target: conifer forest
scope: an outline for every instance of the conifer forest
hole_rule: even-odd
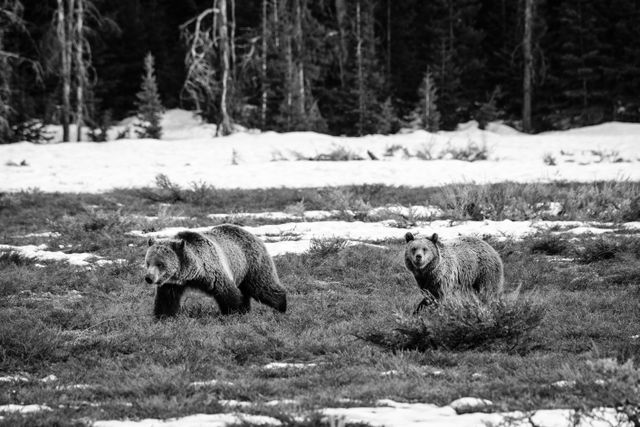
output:
[[[183,0],[0,0],[0,142],[23,140],[35,124],[75,124],[97,131],[137,112],[144,97],[165,108],[183,108],[197,112],[208,122],[217,123],[222,134],[230,132],[232,123],[263,130],[287,131],[308,130],[338,135],[389,134],[406,127],[445,131],[474,118],[482,125],[498,119],[528,133],[590,125],[608,121],[640,122],[640,0]],[[140,94],[145,85],[158,93]]]

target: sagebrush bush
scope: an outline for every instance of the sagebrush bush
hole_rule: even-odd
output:
[[[428,306],[417,316],[412,316],[402,313],[396,315],[393,326],[388,330],[379,331],[371,330],[362,335],[364,339],[392,350],[413,350],[424,351],[438,349],[453,351],[484,350],[488,351],[525,352],[535,344],[531,332],[540,325],[545,313],[545,307],[538,297],[520,298],[517,293],[494,300],[484,302],[474,294],[460,292],[443,299],[439,303]]]
[[[348,243],[348,240],[341,237],[330,237],[328,238],[315,238],[311,239],[309,248],[308,253],[312,258],[323,258],[331,255],[336,254],[346,247]]]

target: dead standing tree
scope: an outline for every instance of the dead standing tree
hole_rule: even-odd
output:
[[[208,120],[215,120],[218,124],[217,134],[226,135],[232,133],[232,122],[229,114],[231,74],[230,56],[231,46],[229,35],[227,13],[227,0],[213,0],[212,6],[180,26],[182,36],[188,48],[185,60],[187,74],[183,87],[183,96],[193,102],[199,114]]]
[[[72,111],[71,89],[75,88],[75,102],[76,140],[81,142],[82,128],[85,122],[86,110],[86,93],[89,83],[88,78],[91,61],[89,41],[86,36],[87,30],[85,19],[88,13],[92,13],[98,25],[102,25],[104,22],[90,0],[57,0],[57,6],[54,17],[55,27],[55,38],[58,46],[57,53],[59,61],[52,61],[60,65],[57,71],[62,81],[62,102],[61,121],[63,129],[63,141],[68,142],[70,138],[69,126],[71,121]]]

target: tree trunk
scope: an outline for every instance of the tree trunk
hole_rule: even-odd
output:
[[[232,81],[236,81],[237,77],[236,72],[236,49],[235,45],[236,23],[236,7],[235,0],[230,0],[231,8],[230,34],[230,50],[231,62],[230,66],[232,71]]]
[[[532,44],[533,3],[534,0],[525,0],[524,23],[523,52],[524,59],[523,92],[522,123],[524,133],[530,133],[532,130],[532,85],[533,67]]]
[[[345,69],[348,58],[347,37],[348,32],[347,13],[347,6],[345,0],[335,0],[336,15],[340,37],[340,52],[338,56],[340,72],[340,78],[342,87],[345,87],[346,83],[345,78]]]
[[[267,15],[268,11],[267,4],[267,0],[262,0],[262,56],[261,69],[262,73],[261,92],[261,126],[264,131],[266,128],[266,120],[268,96],[267,91],[267,51],[268,47],[267,34],[268,36],[267,27]]]
[[[295,86],[298,92],[296,98],[296,109],[295,114],[297,123],[305,114],[305,95],[304,72],[304,62],[303,57],[304,51],[302,21],[302,13],[301,0],[295,0],[295,31],[294,35],[295,47],[295,66],[297,74],[296,77],[297,81]]]
[[[75,57],[76,76],[77,80],[76,85],[76,117],[77,137],[76,139],[79,143],[82,139],[82,130],[84,115],[84,94],[83,92],[86,80],[85,71],[85,65],[83,57],[83,29],[84,7],[84,0],[77,0],[77,4],[76,27],[74,45],[75,43],[76,59]]]
[[[273,8],[273,18],[275,31],[274,35],[274,40],[276,49],[279,49],[280,45],[280,39],[279,16],[279,9],[280,5],[279,0],[273,0],[274,3]]]
[[[64,2],[64,0],[57,0],[57,27],[56,29],[58,40],[61,46],[61,66],[62,88],[62,101],[61,122],[63,130],[63,142],[67,142],[70,140],[69,127],[69,119],[71,107],[70,104],[70,53],[70,44],[67,19],[68,19]],[[68,0],[70,5],[74,0]]]
[[[387,23],[386,22],[387,32],[386,37],[387,51],[386,66],[387,80],[390,84],[391,74],[391,10],[390,1],[392,0],[387,0],[387,9],[386,13]]]
[[[286,102],[287,130],[291,130],[292,124],[293,89],[293,65],[292,42],[291,32],[287,24],[284,34],[286,63],[287,64],[286,75]],[[287,14],[287,18],[285,22],[290,22],[290,19]],[[286,5],[286,0],[284,4]]]
[[[358,133],[361,137],[363,133],[364,125],[365,102],[364,97],[364,86],[363,65],[362,54],[361,13],[360,1],[358,0],[356,7],[356,35],[357,39],[356,54],[357,65],[358,85],[358,109],[359,113],[358,128]]]
[[[220,51],[222,71],[222,90],[220,102],[220,107],[221,121],[219,125],[219,132],[223,135],[228,135],[232,133],[232,129],[231,120],[228,113],[228,101],[229,79],[230,66],[229,61],[229,44],[227,18],[227,0],[219,0],[219,15],[220,19],[219,32]]]
[[[425,97],[424,101],[425,105],[424,114],[425,112],[424,121],[424,129],[431,130],[429,129],[430,125],[431,101],[431,94],[432,90],[431,86],[430,71],[427,67],[427,72],[425,76],[425,91],[424,95]]]

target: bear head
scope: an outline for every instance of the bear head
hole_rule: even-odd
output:
[[[409,263],[416,269],[423,269],[439,257],[439,250],[438,245],[439,243],[438,236],[435,232],[430,238],[415,238],[411,232],[406,232],[405,239],[407,244],[405,250],[405,260]]]
[[[182,281],[180,279],[182,267],[181,259],[184,252],[185,244],[184,240],[159,240],[149,239],[147,252],[145,258],[145,265],[146,269],[145,282],[149,284],[154,284],[160,286],[166,283],[171,283],[178,284]]]

